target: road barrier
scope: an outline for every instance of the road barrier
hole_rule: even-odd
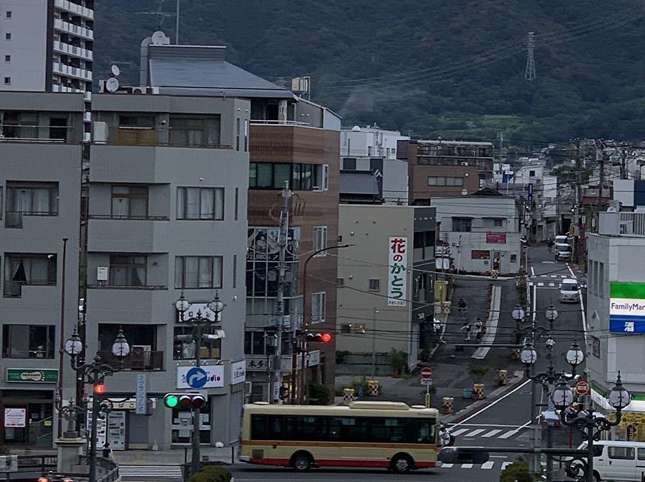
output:
[[[452,397],[443,397],[442,400],[442,406],[441,404],[443,414],[448,415],[452,414],[454,410],[454,398]]]
[[[368,396],[376,396],[380,395],[381,391],[381,389],[379,381],[374,379],[371,379],[367,380],[367,386]]]
[[[503,369],[499,369],[501,370],[498,370],[498,385],[503,386],[507,385],[508,381],[507,370]]]
[[[474,384],[473,389],[474,398],[477,400],[481,400],[485,398],[485,394],[484,385],[482,384]]]
[[[348,404],[347,405],[356,399],[355,390],[352,388],[344,388],[343,391],[343,400],[344,404]]]

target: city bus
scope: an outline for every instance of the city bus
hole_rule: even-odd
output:
[[[436,409],[415,406],[411,407],[404,403],[356,401],[346,406],[272,405],[262,402],[245,405],[243,414],[241,460],[253,464],[292,467],[298,471],[306,471],[313,467],[339,467],[382,468],[401,473],[416,469],[431,468],[436,466],[440,442],[438,413]]]

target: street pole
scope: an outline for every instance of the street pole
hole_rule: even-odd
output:
[[[595,482],[593,472],[593,462],[594,452],[593,448],[594,436],[594,422],[592,404],[590,399],[589,404],[588,416],[589,423],[587,425],[587,451],[588,455],[587,456],[588,460],[586,478],[587,482]]]
[[[371,378],[375,380],[376,374],[376,315],[379,311],[375,308],[373,308],[372,321],[372,357]]]
[[[200,409],[193,407],[193,427],[192,442],[191,465],[191,476],[195,474],[199,471],[201,458],[200,453]],[[201,324],[200,320],[195,322],[193,337],[195,345],[195,366],[200,368],[201,358],[200,353],[202,341],[202,335]]]
[[[553,482],[553,459],[551,455],[547,452],[547,465],[546,482]],[[547,448],[552,448],[553,444],[552,435],[552,427],[550,421],[547,427]]]
[[[97,434],[97,430],[99,406],[99,395],[94,392],[92,399],[92,416],[89,460],[89,482],[96,482],[96,456]]]
[[[179,45],[179,37],[180,17],[180,0],[176,0],[176,44]]]
[[[65,306],[66,284],[66,266],[67,246],[68,238],[63,238],[62,268],[61,283],[60,317],[60,328],[59,359],[58,393],[61,404],[63,400],[63,384],[64,362],[65,321]],[[61,438],[62,432],[62,420],[59,415],[57,422],[57,436]]]

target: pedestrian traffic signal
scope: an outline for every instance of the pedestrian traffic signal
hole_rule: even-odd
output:
[[[320,343],[327,344],[331,343],[333,341],[333,337],[331,333],[326,332],[318,333],[308,332],[306,335],[307,341],[310,342]]]
[[[169,393],[164,396],[164,405],[168,408],[172,409],[177,408],[182,410],[195,409],[201,409],[206,403],[206,399],[202,394],[188,393]]]

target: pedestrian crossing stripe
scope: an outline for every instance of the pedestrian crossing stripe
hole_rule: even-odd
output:
[[[482,434],[482,438],[489,438],[494,436],[503,431],[501,430],[503,429],[495,429],[483,435]]]
[[[489,470],[493,468],[494,464],[494,461],[489,461],[481,465],[481,469],[485,470]]]
[[[454,430],[450,430],[451,435],[457,437],[468,438],[472,437],[491,438],[507,439],[517,435],[520,431],[527,427],[521,426],[507,426],[507,429],[501,428],[494,428],[494,426],[489,428],[459,428]],[[512,427],[509,430],[508,427]]]
[[[453,432],[451,430],[451,434],[456,437],[457,436],[458,436],[469,431],[471,429],[459,429]]]
[[[467,434],[466,433],[465,437],[473,437],[478,435],[487,430],[485,429],[477,429]]]

